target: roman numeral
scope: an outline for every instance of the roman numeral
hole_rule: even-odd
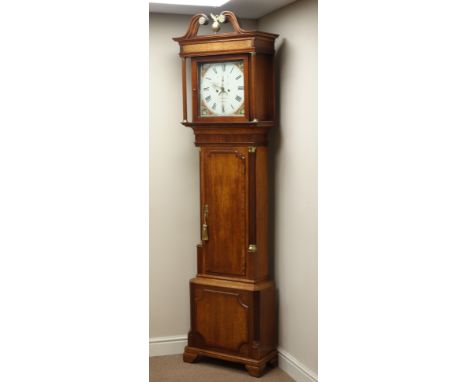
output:
[[[226,64],[223,64],[223,72],[225,72],[226,66]]]
[[[238,86],[238,90],[244,90],[244,86]]]
[[[213,67],[213,71],[217,74],[217,71],[215,67]]]
[[[213,80],[209,77],[206,77],[207,80]]]
[[[208,103],[211,99],[211,95],[210,95],[206,97],[205,99]]]
[[[235,109],[233,105],[232,104],[230,105],[233,110]]]
[[[224,114],[225,110],[224,105],[222,105],[222,111]]]
[[[233,69],[234,69],[234,65],[231,69],[230,73],[232,73]]]
[[[204,91],[207,91],[211,88],[208,87],[203,88]]]
[[[242,99],[238,94],[235,99],[236,99],[239,103]]]
[[[212,109],[216,109],[216,105],[217,106],[215,102],[212,106]]]
[[[239,80],[240,79],[242,75],[239,75],[234,79]]]

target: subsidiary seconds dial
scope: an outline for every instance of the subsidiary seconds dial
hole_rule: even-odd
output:
[[[206,63],[200,65],[200,116],[245,116],[244,103],[244,78],[243,61],[233,61],[229,62]]]

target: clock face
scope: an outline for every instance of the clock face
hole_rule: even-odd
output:
[[[203,63],[199,65],[199,75],[200,81],[199,94],[200,116],[204,117],[227,116],[245,116],[244,100],[245,98],[244,88],[245,84],[244,77],[244,69],[243,60],[239,61],[230,61]]]

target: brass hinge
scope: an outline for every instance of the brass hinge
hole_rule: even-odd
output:
[[[248,152],[251,153],[255,153],[256,151],[256,147],[254,146],[249,146],[248,148]]]
[[[254,244],[250,244],[248,247],[248,252],[257,252],[257,246]]]

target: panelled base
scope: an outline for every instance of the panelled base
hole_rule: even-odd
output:
[[[215,279],[204,277],[198,277],[190,281],[191,311],[191,329],[188,336],[188,345],[185,350],[184,357],[184,362],[195,362],[199,356],[206,356],[244,364],[249,374],[257,377],[261,376],[267,363],[275,365],[277,360],[276,317],[276,290],[273,282],[269,281],[254,283],[249,283]]]

